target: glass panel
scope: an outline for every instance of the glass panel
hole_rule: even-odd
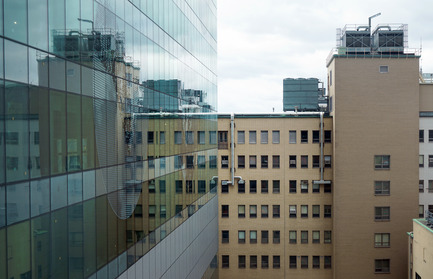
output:
[[[66,62],[66,71],[67,87],[67,91],[72,92],[79,94],[80,94],[81,90],[80,88],[81,82],[81,74],[80,69],[81,69],[80,65],[74,63],[68,62]]]
[[[86,119],[88,121],[83,121],[82,126],[82,155],[83,169],[90,169],[95,167],[95,131],[94,120],[93,99],[88,97],[82,96],[82,119]]]
[[[84,239],[83,230],[83,207],[82,203],[80,203],[75,205],[68,207],[68,236],[69,247],[68,251],[69,253],[68,257],[69,263],[69,278],[82,278],[84,261],[83,263],[83,243]]]
[[[27,83],[28,81],[28,71],[27,64],[28,60],[27,47],[23,46],[23,45],[11,42],[12,41],[5,40],[5,78],[8,79],[22,82]]]
[[[64,93],[59,92],[55,91],[50,91],[50,132],[51,170],[51,174],[57,174],[64,173],[66,170],[66,115],[65,111],[66,107],[66,97]]]
[[[97,251],[97,267],[100,268],[107,263],[107,240],[108,242],[107,235],[107,200],[106,196],[101,196],[96,199],[96,235],[98,236],[96,239]]]
[[[83,244],[84,248],[84,276],[85,278],[96,271],[96,231],[95,224],[96,226],[95,209],[95,199],[91,199],[91,200],[84,202],[83,207],[83,226],[84,240]]]
[[[4,125],[5,121],[4,112],[5,107],[4,106],[5,101],[4,96],[4,81],[1,81],[0,84],[0,159],[0,185],[4,183],[6,178],[5,177],[5,159],[4,161],[5,155],[5,140],[4,135],[5,137],[4,130],[5,126]],[[2,227],[2,214],[3,214],[1,210],[2,206],[1,206],[3,199],[1,195],[1,189],[0,192],[0,227]],[[0,40],[0,47],[2,44],[2,40]],[[1,49],[0,48],[0,52],[1,54]]]
[[[4,32],[5,36],[21,42],[26,43],[27,41],[27,0],[4,0]]]
[[[71,174],[68,175],[68,204],[72,204],[75,203],[82,201],[83,193],[83,187],[82,174],[80,171],[79,173]]]
[[[54,210],[63,207],[67,205],[67,176],[63,175],[65,176],[61,176],[53,177],[51,179],[51,209]]]
[[[87,172],[83,172],[83,200],[86,200],[95,197],[95,172],[93,171],[89,171]]]
[[[52,88],[60,90],[65,90],[65,86],[66,82],[65,77],[65,64],[66,66],[65,60],[62,59],[57,57],[50,56],[49,59],[49,86]]]
[[[65,38],[64,34],[65,30],[65,5],[64,0],[48,0],[48,6],[49,28],[49,32],[50,36],[49,38],[50,42],[49,47],[50,52],[54,53],[61,56],[64,56],[64,50]]]
[[[48,50],[48,21],[47,0],[29,0],[28,3],[29,12],[28,17],[29,25],[29,44],[43,50]]]
[[[7,230],[7,238],[8,256],[7,264],[8,272],[8,278],[31,278],[30,253],[30,223],[31,222],[27,221],[22,223],[8,227]]]
[[[6,273],[6,269],[7,259],[6,255],[7,249],[0,249],[0,278],[7,278]],[[7,247],[6,240],[6,229],[0,229],[0,247]],[[1,216],[0,218],[0,228],[1,226]],[[0,203],[0,211],[1,209],[1,201]],[[1,194],[1,189],[0,192]]]
[[[0,186],[0,228],[5,226],[6,224],[6,193],[5,186]],[[2,248],[1,250],[0,248],[0,254],[1,252]],[[1,260],[0,263],[1,265]]]
[[[29,205],[30,198],[29,193],[30,195],[29,182],[24,183],[9,185],[6,188],[7,213],[7,224],[9,225],[29,218],[30,214],[30,203]]]
[[[68,235],[67,208],[60,209],[62,210],[55,211],[51,213],[51,245],[50,249],[51,255],[51,278],[68,278]],[[66,192],[64,196],[66,197]]]
[[[40,215],[49,211],[50,209],[50,196],[49,179],[43,179],[45,180],[41,180],[33,181],[31,183],[31,215],[32,217]]]
[[[67,94],[67,163],[67,169],[69,172],[81,170],[81,142],[82,144],[81,135],[81,96],[73,94]]]
[[[45,214],[45,215],[32,219],[31,224],[31,245],[32,251],[31,255],[32,259],[32,278],[49,278],[50,246],[50,214]]]

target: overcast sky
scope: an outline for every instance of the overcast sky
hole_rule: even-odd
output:
[[[391,1],[365,0],[325,0],[218,0],[218,112],[271,112],[274,107],[276,112],[282,111],[283,79],[289,77],[296,78],[300,77],[304,78],[315,77],[326,82],[326,59],[332,48],[336,46],[336,28],[343,28],[345,24],[368,24],[368,17],[380,12],[382,15],[372,20],[372,26],[385,23],[408,23],[409,48],[420,48],[422,40],[422,50],[421,65],[424,73],[433,73],[433,0],[395,0]]]

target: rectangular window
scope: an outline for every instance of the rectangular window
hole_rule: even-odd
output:
[[[255,230],[251,230],[250,233],[250,243],[257,243],[257,231]]]
[[[312,133],[312,142],[315,143],[320,143],[320,131],[318,130],[313,130]]]
[[[297,256],[290,256],[289,259],[289,267],[292,268],[297,268]]]
[[[268,218],[268,205],[261,205],[261,218]]]
[[[296,218],[297,216],[297,212],[296,205],[289,205],[289,217],[292,218]]]
[[[332,241],[332,231],[324,231],[324,243],[331,243]]]
[[[433,193],[433,180],[429,180],[428,183],[428,193]]]
[[[374,235],[375,243],[375,247],[390,247],[390,233],[375,233]]]
[[[164,157],[160,157],[159,162],[160,160],[160,169],[165,169],[166,165],[166,158]]]
[[[160,132],[159,143],[161,144],[165,144],[165,132],[163,131]]]
[[[375,207],[375,221],[389,221],[390,219],[390,207]]]
[[[315,218],[319,218],[320,216],[320,205],[313,205],[312,208],[312,217]]]
[[[320,193],[320,184],[314,183],[314,181],[312,181],[312,192],[315,193]]]
[[[246,267],[246,256],[244,255],[239,255],[238,258],[238,268],[243,269]]]
[[[433,167],[433,155],[429,155],[429,163],[428,161],[429,165],[428,163],[429,168]]]
[[[419,167],[424,167],[424,155],[419,155]]]
[[[280,242],[280,231],[278,230],[274,230],[273,233],[273,243],[275,244],[279,244]]]
[[[308,193],[308,180],[301,180],[301,193]]]
[[[266,269],[269,267],[269,257],[266,255],[262,255],[261,258],[261,268]]]
[[[249,158],[249,167],[252,168],[256,168],[257,166],[257,159],[256,155],[250,155]]]
[[[296,155],[290,155],[289,158],[289,168],[296,168]]]
[[[301,143],[308,143],[308,131],[304,131],[306,130],[302,131],[301,132]]]
[[[429,130],[429,142],[433,142],[433,130]]]
[[[272,158],[272,164],[273,168],[280,168],[280,156],[278,155],[273,155]]]
[[[238,218],[245,218],[245,205],[238,205]]]
[[[194,132],[192,131],[186,131],[185,134],[185,140],[186,144],[194,144]]]
[[[320,166],[320,156],[318,155],[313,155],[312,158],[313,158],[312,167],[315,168],[319,168]]]
[[[209,157],[209,167],[210,169],[214,169],[217,168],[217,156],[211,155]]]
[[[279,269],[280,267],[280,256],[278,255],[274,255],[273,258],[273,268],[275,269]]]
[[[382,73],[388,73],[388,66],[379,66],[379,72]]]
[[[268,180],[261,180],[261,193],[268,193]]]
[[[320,231],[313,231],[312,234],[312,242],[316,244],[320,243]]]
[[[149,205],[149,218],[155,218],[156,208],[156,206],[154,205]]]
[[[268,131],[261,131],[261,136],[260,141],[261,139],[261,144],[267,144],[268,142]]]
[[[376,259],[375,262],[375,273],[389,273],[390,271],[390,259]]]
[[[142,132],[140,131],[136,131],[135,134],[136,144],[142,144]],[[153,132],[148,132],[148,143],[154,144],[153,143]],[[149,133],[152,133],[152,140],[150,143],[149,140]]]
[[[419,141],[420,143],[424,142],[424,130],[419,130]]]
[[[201,194],[206,193],[206,181],[204,180],[198,180],[198,193]]]
[[[303,218],[307,218],[308,216],[308,205],[301,205],[301,217]]]
[[[148,135],[147,140],[148,144],[153,144],[154,142],[154,132],[152,131],[148,131]]]
[[[307,244],[308,242],[308,231],[301,231],[301,243],[303,244]]]
[[[228,168],[229,166],[229,161],[228,156],[221,156],[221,168]]]
[[[222,230],[222,241],[220,242],[225,243],[229,243],[229,231],[227,230]]]
[[[178,194],[182,194],[183,192],[183,181],[181,180],[177,180],[175,181],[175,185],[176,193]]]
[[[289,131],[289,143],[292,144],[296,144],[296,131]]]
[[[272,131],[272,143],[275,144],[279,144],[280,142],[280,131],[276,130]]]
[[[249,131],[249,143],[252,144],[256,144],[256,131]]]
[[[280,218],[280,205],[273,205],[273,218]]]
[[[238,193],[245,193],[245,182],[242,180],[241,182],[239,179],[238,184]]]
[[[226,131],[218,131],[218,149],[228,149],[228,132]]]
[[[237,143],[240,144],[245,144],[245,131],[238,131],[237,136]]]
[[[222,180],[221,183],[221,193],[229,193],[229,188],[228,181],[226,180]]]
[[[320,256],[313,256],[313,261],[312,265],[314,266],[311,266],[315,269],[319,269],[320,267]]]
[[[302,155],[301,158],[301,168],[308,168],[308,156],[306,155]]]
[[[331,163],[331,157],[332,159],[331,155],[325,155],[324,158],[324,167],[327,168],[331,168],[332,164]]]
[[[197,158],[197,165],[199,169],[201,169],[206,168],[206,157],[203,155],[198,155]]]
[[[261,233],[261,243],[267,244],[268,242],[268,231],[266,230],[262,230]]]
[[[238,158],[238,168],[245,168],[245,156],[243,155],[239,155]]]
[[[186,167],[189,168],[194,168],[194,156],[186,156]]]
[[[193,180],[186,180],[186,192],[187,194],[191,194],[195,192],[195,181]]]
[[[257,193],[257,181],[255,180],[251,180],[250,183],[250,193]]]
[[[424,191],[424,180],[419,180],[419,193],[423,193]]]
[[[332,191],[332,183],[327,183],[329,184],[324,184],[324,193],[331,193]]]
[[[296,181],[297,180],[290,180],[289,183],[289,193],[295,193],[297,192]]]
[[[276,194],[280,193],[280,181],[278,180],[274,180],[272,181],[273,185],[273,193]]]
[[[262,155],[261,158],[261,168],[268,168],[268,156],[266,155]]]
[[[331,138],[332,140],[332,135],[331,130],[325,130],[324,133],[324,142],[326,143],[330,143],[332,142]]]
[[[390,195],[390,181],[375,181],[375,195]]]
[[[308,268],[308,256],[301,256],[301,268]]]
[[[327,269],[331,269],[332,267],[332,265],[331,256],[324,256],[324,268]]]
[[[229,255],[222,255],[222,268],[229,268]]]
[[[199,131],[197,132],[198,144],[205,144],[205,131]]]
[[[257,268],[257,256],[253,255],[251,255],[250,258],[250,268],[255,269]]]
[[[18,145],[19,141],[19,137],[18,132],[6,132],[5,135],[5,144],[10,145]]]
[[[148,168],[151,169],[155,168],[155,164],[154,157],[152,156],[148,156]]]
[[[209,131],[209,144],[216,144],[217,142],[217,136],[216,131]]]
[[[332,216],[332,206],[330,205],[324,205],[324,217],[327,218],[331,218]]]
[[[424,205],[419,205],[419,218],[424,218]]]
[[[174,136],[174,140],[175,144],[182,144],[182,131],[175,131]]]
[[[374,157],[375,169],[389,169],[390,167],[390,155],[375,155]]]
[[[149,193],[155,193],[155,180],[153,179],[149,181],[148,188]]]
[[[292,244],[296,244],[297,242],[297,231],[289,231],[289,243]]]
[[[241,244],[245,243],[245,232],[244,230],[240,230],[239,232],[238,230],[238,243],[242,243]]]
[[[159,180],[159,187],[160,193],[166,193],[166,181],[164,180]]]
[[[228,218],[229,216],[229,205],[221,205],[221,215],[222,213],[221,217],[224,218]]]
[[[257,216],[257,205],[250,205],[249,210],[250,208],[250,218],[256,218]]]

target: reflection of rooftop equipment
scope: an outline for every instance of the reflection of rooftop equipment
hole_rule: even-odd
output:
[[[426,225],[431,228],[433,228],[433,213],[427,210],[426,213]]]

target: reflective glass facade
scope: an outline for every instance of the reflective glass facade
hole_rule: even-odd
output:
[[[218,173],[212,161],[217,155],[216,137],[217,123],[215,114],[199,114],[216,111],[217,99],[216,54],[216,0],[0,0],[0,278],[115,278],[123,273],[190,218],[216,197],[214,176]]]

